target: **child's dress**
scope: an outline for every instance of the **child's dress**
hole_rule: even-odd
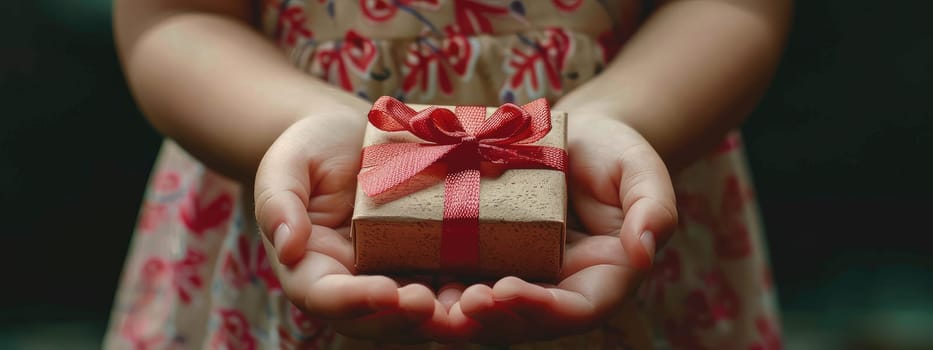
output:
[[[553,101],[597,74],[643,18],[644,5],[635,0],[266,0],[261,3],[261,29],[276,41],[299,69],[369,100],[388,94],[412,103],[498,105],[504,102],[523,103],[542,96]],[[252,220],[251,193],[244,193],[237,184],[208,170],[168,139],[154,167],[116,300],[104,346],[116,349],[279,349],[386,348],[338,336],[323,323],[303,316],[283,297]],[[587,334],[513,348],[610,349],[780,349],[780,330],[761,227],[738,135],[733,133],[717,149],[675,178],[682,225],[668,246],[657,257],[655,270],[640,290],[636,301],[607,323]],[[425,345],[417,348],[462,348],[458,346]]]

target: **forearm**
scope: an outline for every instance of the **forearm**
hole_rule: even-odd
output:
[[[246,23],[247,13],[228,0],[175,2],[183,5],[139,5],[139,1],[117,1],[115,9],[118,46],[129,84],[142,110],[156,129],[177,142],[211,168],[240,181],[251,182],[259,162],[268,147],[282,131],[299,118],[332,113],[337,109],[351,109],[360,113],[362,127],[367,104],[358,98],[330,87],[326,83],[299,73],[287,61],[281,52]],[[198,9],[196,3],[209,3],[227,1],[222,5],[206,5],[210,10]],[[152,3],[171,3],[163,0]]]
[[[791,9],[791,0],[677,0],[660,6],[601,75],[567,95],[556,107],[574,114],[586,116],[602,115],[620,119],[641,133],[656,149],[671,169],[676,171],[710,150],[730,130],[738,126],[756,105],[769,83],[782,51]]]

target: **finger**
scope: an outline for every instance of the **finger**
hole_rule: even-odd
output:
[[[472,338],[477,342],[487,344],[506,344],[521,340],[528,340],[528,323],[506,307],[496,302],[492,288],[484,285],[475,285],[468,288],[463,292],[460,304],[461,310],[465,316],[475,321],[476,327],[473,331]]]
[[[622,246],[618,244],[619,240],[616,236],[600,235],[587,235],[571,231],[568,231],[568,240],[565,251],[563,265],[561,271],[561,281],[585,268],[596,265],[606,264],[611,265],[630,266],[631,264],[627,258],[626,253]]]
[[[506,308],[525,322],[525,328],[534,332],[533,337],[537,339],[547,339],[558,336],[572,334],[585,331],[601,321],[617,308],[627,294],[630,287],[625,278],[618,277],[624,271],[624,267],[609,265],[597,265],[586,268],[569,277],[558,287],[546,288],[517,279],[505,281],[494,288],[496,303]]]
[[[433,293],[425,285],[411,284],[398,289],[399,300],[398,307],[380,311],[349,320],[338,320],[333,323],[336,329],[345,335],[357,338],[399,342],[425,341],[422,328],[434,316],[436,303]]]
[[[667,241],[677,224],[677,214],[673,186],[666,167],[654,149],[645,142],[629,148],[620,155],[619,164],[621,171],[619,190],[624,217],[620,233],[620,239],[629,259],[636,268],[645,269],[650,267],[657,248]]]
[[[457,332],[455,332],[451,326],[449,311],[437,298],[434,301],[433,315],[427,320],[421,324],[420,329],[422,338],[433,340],[434,342],[449,343],[456,342],[462,339]]]
[[[360,151],[356,149],[348,154],[338,155],[329,154],[325,160],[312,160],[312,164],[319,163],[316,173],[312,172],[312,179],[318,179],[311,184],[314,189],[308,202],[308,211],[311,219],[315,224],[333,227],[344,224],[352,212],[356,186],[356,181],[360,163]]]
[[[255,212],[260,231],[273,244],[280,262],[287,265],[295,264],[305,253],[305,243],[311,233],[311,222],[307,214],[308,199],[312,190],[308,173],[309,160],[307,155],[300,151],[302,147],[294,140],[290,139],[283,134],[269,149],[258,167],[255,188]]]
[[[430,317],[434,314],[437,299],[434,293],[427,286],[420,284],[409,284],[398,289],[398,308],[411,318],[420,322]]]
[[[462,310],[460,301],[453,303],[448,312],[447,319],[447,325],[446,329],[443,333],[447,335],[447,341],[452,343],[459,342],[467,342],[472,340],[482,327],[477,321],[465,315]]]
[[[398,288],[395,282],[386,276],[356,276],[345,274],[334,274],[324,276],[312,283],[304,300],[304,306],[311,313],[323,319],[332,319],[336,320],[359,317],[359,316],[398,307],[399,295]]]
[[[569,331],[574,327],[582,329],[600,320],[617,307],[637,284],[638,274],[631,268],[624,249],[613,236],[584,236],[569,231],[568,237],[572,239],[568,243],[562,279],[556,288],[548,288],[551,298],[528,297],[530,302],[549,305],[541,308],[552,314],[551,318],[564,323],[563,327]],[[534,310],[529,310],[526,314],[534,316]],[[518,285],[511,288],[523,288]]]
[[[397,307],[399,299],[398,286],[392,279],[384,276],[352,276],[346,264],[329,255],[313,250],[294,267],[287,269],[277,266],[283,290],[287,297],[301,309],[314,317],[333,320],[355,318],[366,314]],[[335,231],[321,227],[308,245],[325,240],[331,240],[335,246],[340,245],[339,249],[345,251],[352,249],[349,242],[341,240],[342,236]],[[327,245],[326,241],[320,244]]]
[[[459,283],[447,283],[438,289],[433,316],[428,321],[423,324],[421,328],[423,336],[436,342],[445,343],[454,343],[467,341],[469,338],[468,334],[474,323],[463,315],[459,308],[459,301],[465,286]],[[457,313],[457,321],[452,317],[452,313]]]
[[[481,310],[492,308],[495,303],[492,294],[492,288],[483,284],[475,284],[465,289],[461,296],[459,303],[460,308],[465,315],[469,316]]]
[[[411,332],[404,327],[412,322],[404,313],[399,310],[394,310],[390,309],[364,315],[357,318],[345,320],[335,320],[330,322],[335,331],[347,337],[364,340],[400,343],[404,342],[403,338],[411,336]]]
[[[583,269],[563,280],[557,287],[547,290],[552,294],[553,300],[549,304],[556,319],[566,322],[568,329],[584,330],[601,321],[617,308],[635,285],[636,280],[634,271],[624,266],[610,265],[595,265]]]
[[[572,186],[570,190],[571,204],[581,223],[584,229],[591,234],[606,235],[617,236],[621,227],[624,214],[619,204],[608,204],[598,199],[589,193],[590,189],[585,189],[578,186]],[[611,192],[615,192],[615,186],[606,187],[605,191]],[[572,227],[568,221],[568,228]]]
[[[399,310],[387,310],[367,315],[351,320],[332,321],[332,325],[337,332],[345,336],[362,340],[401,344],[422,343],[431,340],[425,336],[421,326],[418,322]]]
[[[297,139],[303,147],[301,152],[308,155],[310,166],[306,169],[310,175],[312,189],[307,208],[312,221],[316,224],[332,227],[344,224],[352,212],[357,176],[360,169],[361,145],[366,123],[364,118],[357,118],[366,112],[353,111],[346,115],[340,113],[314,118],[309,118],[297,123],[296,132],[288,136]],[[332,132],[338,129],[342,132]]]
[[[312,230],[316,233],[311,236],[306,245],[306,251],[318,252],[335,259],[347,271],[352,274],[355,261],[355,254],[353,244],[350,239],[349,227],[340,228],[336,230],[328,227],[317,225],[312,225]]]
[[[527,282],[519,278],[510,276],[500,280],[492,287],[492,295],[494,302],[499,303],[520,300],[526,304],[532,304],[537,306],[546,307],[553,303],[553,297],[545,287]]]
[[[618,163],[611,160],[618,159],[623,150],[639,142],[638,135],[623,124],[614,121],[596,120],[602,124],[596,125],[573,123],[569,126],[575,137],[568,139],[570,153],[569,176],[571,180],[569,189],[570,203],[586,231],[591,234],[617,235],[622,223],[623,215],[620,198],[618,194],[621,171]],[[600,130],[601,134],[593,135],[593,130]],[[605,137],[601,135],[613,135],[613,137]],[[635,134],[633,139],[629,134]]]
[[[466,287],[460,283],[448,283],[441,287],[438,292],[438,300],[444,308],[445,311],[449,311],[454,304],[460,300],[463,292]]]
[[[461,303],[454,304],[450,311],[451,322],[462,329],[468,329],[469,337],[484,342],[498,343],[494,337],[502,337],[508,342],[523,340],[543,340],[586,331],[602,321],[616,310],[637,283],[635,270],[630,268],[623,249],[615,236],[587,236],[572,233],[571,237],[576,237],[567,250],[567,262],[575,271],[565,276],[558,286],[552,287],[530,283],[514,277],[505,278],[499,281],[489,291],[481,286],[472,286],[464,292]]]
[[[530,283],[515,277],[506,277],[496,283],[493,289],[493,298],[496,303],[513,313],[521,319],[529,326],[546,337],[546,332],[554,327],[556,323],[563,323],[561,319],[555,317],[556,300],[551,291],[543,286]]]

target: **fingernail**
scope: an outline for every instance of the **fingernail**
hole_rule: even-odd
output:
[[[276,229],[273,234],[273,244],[277,251],[281,251],[281,249],[292,233],[289,227],[285,223],[281,223]]]
[[[645,231],[640,235],[639,239],[642,245],[649,257],[649,259],[653,259],[655,252],[655,242],[653,233],[649,231]],[[650,264],[653,261],[649,261]]]

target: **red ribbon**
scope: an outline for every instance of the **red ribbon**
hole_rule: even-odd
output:
[[[377,100],[369,114],[369,122],[383,131],[407,131],[427,142],[423,143],[391,143],[368,146],[363,151],[362,167],[373,167],[358,177],[362,190],[371,197],[384,193],[409,180],[433,164],[442,163],[447,165],[444,192],[444,205],[441,242],[441,267],[446,270],[459,270],[477,266],[479,257],[478,236],[479,220],[480,162],[487,161],[509,169],[549,169],[567,171],[567,154],[565,150],[549,146],[529,145],[544,137],[551,130],[551,116],[546,100],[539,99],[520,107],[513,104],[504,104],[487,119],[485,106],[456,106],[455,111],[433,106],[418,112],[392,97],[384,96]]]

